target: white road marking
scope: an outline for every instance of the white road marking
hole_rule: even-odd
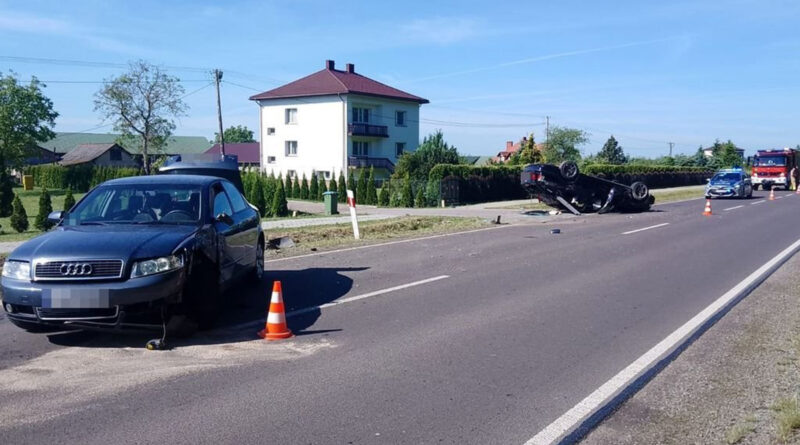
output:
[[[776,200],[779,199],[783,198],[783,196],[776,196],[775,198]]]
[[[761,200],[754,202],[749,205],[754,205],[759,204],[765,202],[765,200]]]
[[[593,414],[603,407],[656,364],[673,352],[711,319],[735,300],[751,291],[773,271],[800,248],[800,238],[763,265],[684,324],[593,392],[588,396],[526,442],[526,445],[552,444],[562,439],[572,432]]]
[[[473,233],[491,230],[495,230],[508,227],[513,227],[515,226],[510,224],[508,225],[504,225],[459,232],[448,233],[417,238],[413,238],[382,243],[366,245],[327,251],[323,251],[307,254],[267,260],[265,263],[271,263],[310,257],[319,255],[337,253],[385,246],[411,242],[434,239],[444,237]]]
[[[287,318],[303,314],[309,312],[343,304],[376,296],[432,282],[444,279],[449,278],[449,275],[442,275],[434,277],[389,288],[355,296],[346,298],[317,306],[315,306],[299,309],[286,313]]]
[[[744,205],[740,205],[732,207],[723,209],[723,211],[728,211],[744,207]]]
[[[665,226],[671,224],[669,223],[662,223],[660,224],[659,224],[647,227],[629,231],[621,233],[623,234],[621,235],[625,235],[639,232],[647,230]]]

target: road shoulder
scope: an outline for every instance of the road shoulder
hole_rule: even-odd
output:
[[[688,348],[674,361],[585,438],[584,444],[687,443],[770,443],[797,440],[797,435],[790,430],[793,423],[800,427],[800,409],[797,405],[800,376],[800,276],[796,272],[800,267],[800,256],[794,256]]]

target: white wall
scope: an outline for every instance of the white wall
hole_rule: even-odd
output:
[[[397,160],[395,153],[395,142],[405,142],[407,151],[415,151],[419,143],[419,105],[414,102],[395,101],[390,99],[350,94],[347,98],[348,104],[348,123],[352,123],[352,107],[365,107],[370,108],[370,125],[384,125],[388,127],[388,138],[380,138],[354,137],[358,140],[370,141],[370,157],[380,157],[387,158],[396,164]],[[405,126],[396,126],[395,114],[397,110],[406,112],[406,121]],[[348,153],[352,155],[352,139],[348,137]]]
[[[274,171],[275,175],[282,174],[285,178],[287,170],[295,170],[301,177],[304,173],[309,179],[312,171],[330,171],[336,174],[344,168],[343,140],[345,133],[343,118],[343,103],[337,96],[322,96],[297,99],[283,99],[260,101],[261,109],[261,167],[266,172]],[[285,112],[287,108],[297,108],[297,124],[285,124]],[[297,156],[285,156],[285,142],[294,140],[298,142]],[[275,128],[275,134],[268,135],[268,128]],[[275,156],[275,163],[268,163],[269,156]]]

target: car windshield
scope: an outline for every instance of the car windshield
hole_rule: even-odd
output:
[[[755,158],[754,162],[754,166],[786,166],[786,158],[783,156],[763,156]]]
[[[129,184],[125,185],[99,186],[84,198],[65,220],[65,225],[140,224],[198,224],[200,220],[200,206],[201,191],[200,187],[181,185]]]
[[[742,179],[741,173],[718,173],[713,177],[712,182],[722,181],[723,182],[734,182],[738,181]]]

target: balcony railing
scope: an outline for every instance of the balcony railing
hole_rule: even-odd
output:
[[[367,168],[371,167],[380,168],[384,168],[393,173],[395,165],[387,158],[370,157],[360,156],[350,156],[348,159],[348,163],[349,167],[358,168]]]
[[[363,123],[354,123],[348,125],[348,134],[352,136],[386,137],[388,137],[388,127],[386,126],[365,124]]]

